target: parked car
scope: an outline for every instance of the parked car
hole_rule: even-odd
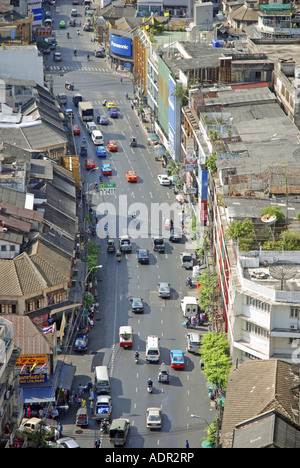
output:
[[[144,311],[143,299],[139,297],[134,297],[130,299],[131,307],[131,311],[134,313],[143,313]]]
[[[73,134],[76,135],[80,135],[80,127],[77,125],[73,125],[72,128]]]
[[[88,344],[88,335],[84,333],[78,333],[75,338],[73,349],[74,351],[83,352],[87,350]]]
[[[167,175],[158,175],[157,177],[160,184],[163,185],[168,186],[172,183],[171,182]]]
[[[58,439],[56,442],[56,447],[61,448],[80,448],[79,444],[78,444],[74,438],[70,437],[65,437]]]
[[[201,348],[202,335],[199,333],[191,332],[187,334],[187,351],[191,353],[195,353],[199,351]]]
[[[170,298],[171,295],[170,284],[165,282],[160,282],[162,283],[158,283],[158,296],[162,298]]]

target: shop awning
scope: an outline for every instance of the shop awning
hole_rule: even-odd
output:
[[[22,387],[23,399],[23,403],[26,404],[35,404],[44,403],[55,402],[55,388],[51,387],[39,388],[29,387],[31,388],[26,388]]]

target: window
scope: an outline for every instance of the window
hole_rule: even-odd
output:
[[[291,307],[290,314],[290,318],[298,318],[299,316],[299,309],[297,308]]]

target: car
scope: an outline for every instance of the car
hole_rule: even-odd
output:
[[[193,267],[193,257],[191,253],[189,252],[182,252],[181,251],[180,256],[181,267],[183,267],[186,269],[192,269]]]
[[[49,47],[45,47],[43,48],[38,49],[40,50],[40,51],[43,55],[47,55],[51,53],[51,51]]]
[[[86,129],[89,135],[91,135],[94,130],[97,130],[97,127],[94,121],[90,121],[86,123]]]
[[[95,405],[95,409],[94,418],[97,420],[106,419],[104,418],[110,419],[110,418],[112,411],[111,396],[107,395],[103,395],[97,397]]]
[[[170,353],[170,357],[171,367],[177,369],[183,369],[185,365],[184,354],[185,353],[181,350],[171,350]]]
[[[161,429],[162,425],[162,421],[161,408],[157,407],[150,407],[146,409],[146,425],[150,430],[157,429]]]
[[[96,149],[96,153],[98,157],[106,157],[107,155],[106,149],[105,146],[97,146]]]
[[[114,102],[109,101],[111,102],[106,102],[106,105],[107,109],[115,109],[116,107],[114,103]]]
[[[170,298],[171,295],[170,284],[165,282],[162,282],[158,283],[158,296],[162,298]]]
[[[74,7],[71,11],[71,16],[73,17],[77,17],[77,9],[75,8]]]
[[[86,31],[92,31],[94,30],[93,26],[89,23],[85,23],[83,27],[83,30]]]
[[[201,348],[201,343],[202,337],[200,333],[191,332],[187,334],[187,351],[191,353],[195,353],[199,351]]]
[[[72,0],[72,4],[75,5],[79,5],[79,0]]]
[[[127,171],[126,174],[126,178],[128,182],[137,182],[137,175],[135,171]]]
[[[112,175],[112,169],[110,165],[111,164],[102,164],[101,169],[103,175]]]
[[[109,141],[107,144],[108,150],[112,152],[114,152],[118,151],[118,146],[116,141]]]
[[[180,240],[182,237],[182,232],[181,230],[172,228],[173,229],[170,229],[169,241],[174,242],[180,242]]]
[[[149,255],[148,250],[144,249],[139,249],[138,252],[138,263],[145,264],[149,264]]]
[[[72,127],[73,135],[80,135],[80,127],[77,125],[73,125]]]
[[[97,122],[102,125],[108,125],[109,122],[107,117],[105,115],[101,115],[97,117]]]
[[[130,299],[131,307],[131,311],[134,313],[143,313],[144,311],[143,299],[139,297],[134,297]]]
[[[71,118],[73,119],[74,117],[74,113],[72,109],[68,108],[65,110],[65,115],[66,117]]]
[[[112,118],[118,118],[118,113],[116,109],[109,109],[109,116]]]
[[[83,352],[87,350],[88,344],[88,338],[87,334],[83,333],[78,333],[75,338],[73,349],[74,351]]]
[[[171,182],[167,175],[158,175],[157,177],[160,184],[165,186],[169,186],[171,183]]]
[[[99,50],[95,50],[94,52],[94,56],[100,58],[104,57],[104,55],[103,51]]]
[[[71,437],[64,437],[57,440],[56,441],[56,447],[61,448],[80,448],[80,447],[76,441],[76,440]]]
[[[53,55],[53,59],[56,63],[58,61],[62,61],[62,57],[61,53],[57,52],[56,51]]]
[[[159,253],[164,253],[165,251],[165,246],[164,239],[161,237],[156,237],[152,239],[153,250]]]
[[[94,159],[90,158],[88,159],[87,159],[85,163],[86,165],[86,169],[91,170],[89,169],[94,169],[96,168],[96,164]]]
[[[62,28],[66,28],[66,22],[63,20],[62,19],[59,23],[59,27]]]

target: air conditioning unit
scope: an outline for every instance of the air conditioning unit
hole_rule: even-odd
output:
[[[291,324],[290,327],[290,329],[295,329],[297,327],[295,325]]]

